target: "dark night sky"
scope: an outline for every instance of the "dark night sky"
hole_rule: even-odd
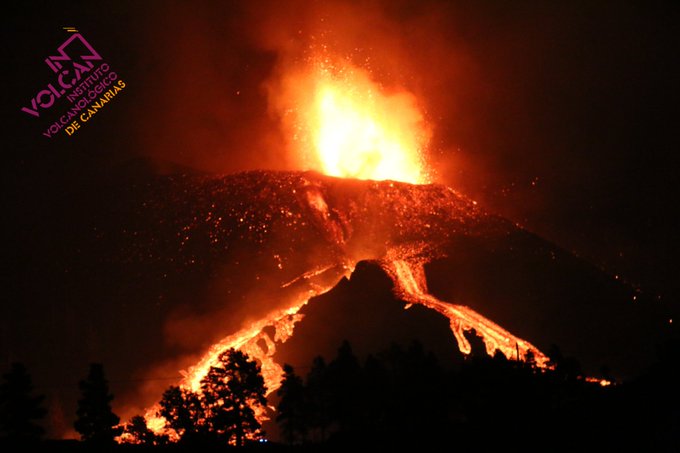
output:
[[[85,199],[95,198],[101,184],[125,184],[131,164],[152,161],[159,173],[178,166],[219,174],[252,169],[294,169],[276,119],[269,111],[264,85],[290,50],[311,36],[326,31],[333,46],[372,57],[375,73],[385,84],[401,84],[418,95],[434,128],[430,159],[442,180],[495,211],[632,284],[677,313],[678,284],[676,255],[680,250],[677,207],[678,91],[677,37],[679,9],[677,2],[490,2],[335,2],[326,7],[319,2],[292,2],[284,8],[273,2],[98,2],[28,2],[4,8],[3,17],[2,167],[6,286],[12,289],[3,296],[3,337],[11,323],[25,325],[26,345],[31,342],[33,324],[22,318],[37,310],[59,319],[67,311],[45,299],[56,277],[31,265],[37,259],[46,266],[77,253],[80,243],[67,233],[86,215]],[[42,60],[68,36],[62,26],[76,26],[128,86],[74,136],[42,137],[45,125],[19,110],[52,76]],[[63,348],[58,339],[48,346],[19,348],[26,357],[0,343],[0,364],[20,359],[34,366],[46,350]],[[86,357],[74,353],[67,366],[79,367],[55,387],[71,385],[69,379],[83,375],[87,361],[111,358],[93,346]],[[55,283],[55,300],[66,300],[69,289]],[[38,259],[43,243],[62,245]],[[43,236],[32,245],[31,234]],[[88,304],[99,304],[96,294]]]

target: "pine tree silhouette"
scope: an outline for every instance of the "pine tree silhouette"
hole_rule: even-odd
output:
[[[46,416],[46,411],[43,407],[44,396],[33,396],[33,386],[30,376],[22,363],[13,363],[10,372],[3,375],[4,381],[0,387],[0,436],[13,440],[20,440],[39,439],[45,431],[37,422]]]
[[[109,393],[108,383],[105,377],[102,364],[92,363],[90,367],[88,377],[79,384],[82,396],[78,402],[77,417],[73,427],[81,434],[82,440],[94,443],[102,444],[113,443],[116,436],[121,435],[122,429],[118,425],[120,420],[118,416],[113,413],[111,406],[113,395]]]
[[[306,398],[304,385],[302,380],[295,372],[292,366],[286,364],[284,367],[284,376],[277,394],[282,398],[278,406],[278,415],[276,419],[280,426],[282,435],[288,444],[304,443],[307,435],[309,423],[309,405]]]
[[[313,440],[318,442],[325,441],[332,421],[333,405],[333,396],[334,390],[331,385],[329,378],[329,371],[325,361],[322,356],[316,356],[313,361],[312,366],[307,376],[305,386],[306,392],[308,396],[310,415],[310,426],[313,436]]]
[[[359,398],[358,388],[361,369],[358,359],[354,354],[348,341],[345,340],[339,348],[337,357],[329,364],[329,378],[334,390],[333,412],[339,424],[341,430],[348,431],[355,429],[358,421],[356,415],[360,403]]]
[[[189,443],[194,442],[207,436],[207,427],[205,423],[205,416],[203,404],[199,395],[192,391],[175,386],[171,386],[164,393],[161,400],[160,405],[159,415],[165,418],[167,425],[176,432],[182,442]]]
[[[226,438],[228,442],[233,443],[237,446],[243,446],[247,439],[256,439],[261,438],[263,434],[260,424],[255,415],[254,407],[263,410],[266,406],[266,390],[259,366],[254,360],[250,360],[246,354],[232,348],[221,354],[219,358],[219,365],[212,367],[201,383],[206,413],[206,420],[210,427],[210,431]]]

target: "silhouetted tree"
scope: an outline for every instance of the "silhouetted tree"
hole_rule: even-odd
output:
[[[386,369],[382,361],[373,355],[369,355],[366,360],[362,370],[361,400],[363,401],[361,414],[356,414],[362,418],[361,423],[365,428],[374,432],[385,428],[386,419],[385,414],[386,409],[391,402],[390,395],[390,390],[392,386]]]
[[[266,389],[259,365],[242,352],[232,348],[219,355],[219,366],[211,367],[208,373],[201,383],[206,414],[206,420],[212,432],[224,437],[230,442],[242,447],[246,439],[256,439],[262,436],[261,425],[255,415],[254,408],[264,410],[266,406]]]
[[[443,386],[443,373],[434,355],[425,352],[421,344],[415,341],[405,350],[397,344],[392,344],[388,350],[379,355],[386,373],[382,386],[390,393],[383,400],[384,409],[381,417],[385,420],[383,427],[388,433],[388,437],[410,440],[433,437],[446,417],[445,390]]]
[[[39,439],[45,430],[36,422],[45,417],[46,411],[42,406],[45,396],[33,396],[33,387],[30,376],[22,363],[13,363],[9,372],[3,375],[4,382],[0,386],[0,436],[16,440]]]
[[[360,376],[360,367],[358,359],[354,354],[348,341],[344,341],[338,351],[338,355],[329,365],[329,379],[334,391],[333,408],[333,413],[339,424],[341,430],[347,431],[356,428],[357,418],[356,416],[358,408],[360,395],[357,388],[359,384],[358,380]]]
[[[78,401],[77,418],[73,426],[81,435],[82,440],[94,443],[113,443],[115,437],[121,434],[122,430],[118,425],[120,420],[118,416],[113,413],[111,406],[113,395],[109,392],[108,383],[105,377],[102,364],[92,363],[90,367],[89,373],[86,379],[80,382],[79,386],[83,397]]]
[[[158,414],[164,418],[168,426],[175,431],[181,440],[187,442],[191,442],[204,437],[207,432],[204,410],[200,396],[195,392],[175,386],[171,386],[164,393],[160,402],[160,409]]]
[[[426,352],[420,342],[414,340],[407,349],[405,369],[406,369],[404,386],[409,388],[405,396],[408,417],[412,435],[426,436],[431,439],[440,434],[442,421],[446,416],[445,404],[443,400],[444,391],[443,372],[435,355],[431,352]]]
[[[325,441],[332,419],[333,389],[329,380],[329,372],[325,360],[320,356],[316,356],[313,361],[312,366],[307,376],[305,386],[309,405],[310,417],[310,427],[316,441]]]
[[[148,428],[146,420],[143,416],[138,415],[131,418],[129,423],[125,424],[124,432],[128,437],[127,441],[137,444],[146,445],[165,445],[168,441],[168,437],[163,435],[158,435]]]
[[[295,372],[292,366],[286,364],[284,367],[284,376],[279,389],[277,393],[281,398],[277,409],[278,413],[276,420],[279,424],[282,435],[289,444],[301,443],[306,439],[309,423],[309,407],[307,400],[305,388],[302,379]]]

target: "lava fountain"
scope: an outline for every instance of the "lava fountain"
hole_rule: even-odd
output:
[[[315,61],[304,71],[294,74],[284,82],[284,96],[291,97],[288,101],[293,107],[290,111],[292,117],[295,154],[304,157],[303,166],[331,176],[369,180],[391,180],[417,184],[428,183],[430,179],[425,163],[424,154],[429,138],[429,128],[414,96],[408,92],[399,89],[387,94],[381,86],[371,79],[369,73],[346,62],[331,63],[331,58]]]

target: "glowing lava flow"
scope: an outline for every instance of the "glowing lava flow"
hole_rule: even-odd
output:
[[[285,342],[292,334],[295,323],[301,320],[303,316],[297,312],[307,303],[309,299],[303,299],[285,309],[275,311],[265,318],[225,338],[212,346],[203,356],[198,363],[183,373],[184,377],[179,386],[195,392],[201,392],[201,381],[207,374],[212,366],[217,365],[219,355],[230,348],[239,349],[260,363],[262,375],[269,393],[279,387],[283,369],[272,357],[276,350],[276,342]],[[163,432],[165,428],[165,420],[157,414],[159,407],[155,406],[148,410],[145,415],[149,428],[158,433]],[[274,340],[263,330],[267,327],[274,327],[275,335]],[[267,418],[264,413],[259,413],[257,418],[262,420]],[[260,346],[261,341],[266,347]]]
[[[273,359],[277,343],[283,343],[291,337],[295,324],[305,316],[298,312],[308,303],[310,298],[324,293],[333,288],[339,279],[352,273],[355,266],[346,265],[339,268],[332,266],[308,272],[283,285],[284,288],[297,284],[306,284],[308,291],[285,308],[274,311],[264,318],[214,344],[202,357],[197,364],[182,373],[184,377],[178,386],[200,393],[201,381],[207,374],[212,366],[217,365],[220,354],[231,348],[238,349],[259,362],[268,394],[279,388],[284,369]],[[166,427],[165,419],[158,414],[159,406],[157,405],[148,409],[144,415],[148,428],[158,434],[163,433],[168,434],[171,439],[176,439],[176,435]],[[262,411],[255,414],[261,422],[267,419],[266,413]],[[274,339],[264,330],[268,328],[274,329]],[[129,441],[125,437],[121,437],[122,442]]]
[[[509,359],[526,360],[530,351],[538,368],[550,368],[549,358],[528,342],[511,334],[501,327],[465,306],[445,303],[428,293],[423,263],[411,262],[404,260],[383,261],[382,267],[391,277],[395,285],[395,291],[405,302],[420,304],[435,310],[447,317],[450,321],[451,329],[457,341],[460,351],[468,355],[471,351],[471,347],[464,333],[473,329],[482,336],[488,355],[493,356],[498,349]]]

